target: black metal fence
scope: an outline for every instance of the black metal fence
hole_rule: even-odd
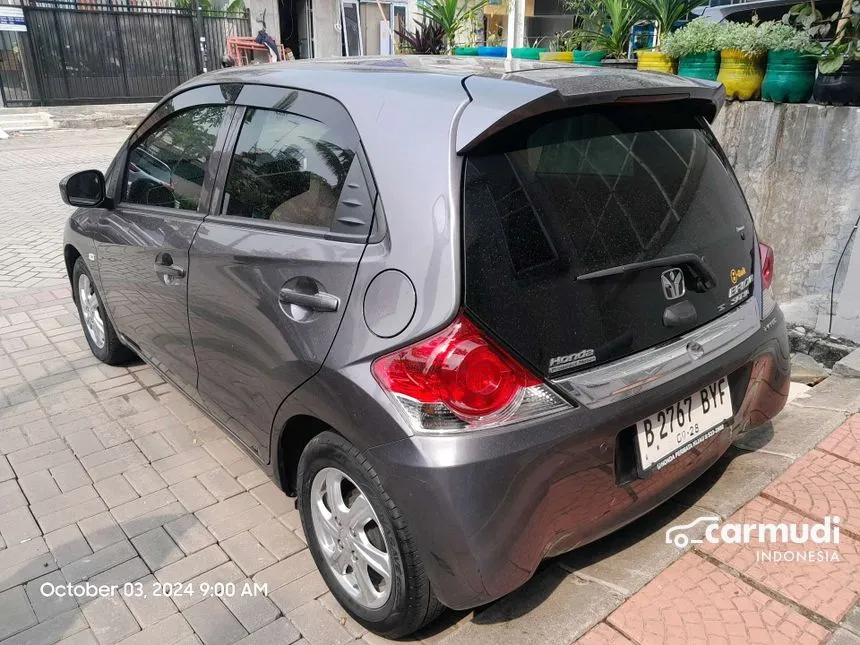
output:
[[[206,36],[208,69],[217,68],[224,53],[227,36],[251,36],[249,12],[233,13],[205,10],[199,15],[191,9],[150,5],[122,5],[99,2],[33,2],[22,5],[27,32],[0,31],[0,91],[5,105],[49,105],[83,103],[154,101],[182,82],[203,71],[203,58],[199,46],[200,35]]]

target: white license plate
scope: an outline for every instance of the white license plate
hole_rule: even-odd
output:
[[[730,392],[726,377],[661,410],[636,424],[638,451],[640,470],[644,471],[654,466],[658,469],[663,467],[698,443],[711,436],[721,429],[722,424],[733,416]]]

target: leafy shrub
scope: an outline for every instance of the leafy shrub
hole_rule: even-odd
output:
[[[737,23],[727,22],[721,24],[721,29],[717,32],[716,45],[717,50],[735,49],[751,55],[763,54],[768,50],[764,35],[764,30],[759,29],[756,25],[745,23]]]
[[[703,18],[697,18],[675,32],[666,34],[660,48],[662,52],[672,58],[680,58],[685,55],[702,54],[718,50],[717,35],[723,25]]]
[[[795,28],[782,22],[771,21],[762,23],[758,26],[763,45],[769,51],[783,51],[788,50],[802,52],[806,52],[810,49],[812,41],[808,33],[796,30]]]

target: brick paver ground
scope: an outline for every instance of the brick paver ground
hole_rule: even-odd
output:
[[[729,524],[749,523],[806,525],[808,532],[827,515],[839,516],[841,531],[837,542],[832,533],[828,542],[792,543],[790,532],[786,542],[760,542],[755,537],[747,544],[704,541],[660,574],[584,637],[598,644],[613,634],[607,631],[610,626],[635,643],[824,643],[860,599],[860,546],[853,531],[844,529],[851,519],[857,522],[857,447],[860,443],[860,415],[852,415],[812,451],[792,465],[760,494],[725,521]],[[839,637],[860,643],[857,635],[842,631]],[[803,536],[804,528],[798,528],[796,535]]]
[[[840,622],[855,603],[860,593],[860,544],[842,531],[838,544],[779,544],[754,542],[750,544],[718,544],[702,543],[700,550],[710,555],[753,580],[836,623]],[[786,506],[763,497],[757,497],[726,521],[732,523],[741,523],[796,524],[810,532],[816,524],[816,520],[800,514]],[[794,561],[785,561],[789,552]],[[814,553],[810,562],[810,549]]]
[[[809,645],[821,643],[828,634],[826,629],[722,570],[710,562],[691,552],[672,565],[609,617],[608,622],[636,642],[645,645],[668,643],[723,642],[758,644],[798,643]]]
[[[373,645],[384,642],[350,620],[328,592],[308,552],[294,506],[226,436],[145,364],[111,367],[100,364],[87,348],[71,298],[61,257],[62,226],[70,210],[58,202],[57,181],[71,170],[89,167],[104,168],[128,130],[48,132],[0,142],[0,645],[126,645],[333,644]],[[568,644],[584,634],[583,643],[644,643],[679,634],[688,643],[762,637],[760,642],[821,641],[856,614],[856,560],[848,559],[852,569],[831,570],[840,590],[822,573],[750,566],[745,550],[680,553],[662,539],[669,504],[628,531],[596,545],[578,569],[567,557],[544,564],[533,580],[509,597],[473,612],[449,612],[420,638],[434,644]],[[847,540],[856,537],[859,425],[856,416],[769,487],[748,510],[814,520],[835,509],[844,515]],[[714,495],[705,488],[691,501],[672,502],[684,515],[731,514],[774,478],[755,473],[756,491],[725,483],[751,467],[728,457],[713,471]],[[781,436],[810,431],[800,425],[807,414],[834,421],[830,427],[809,429],[823,436],[860,407],[837,386],[809,407],[793,406]],[[79,581],[91,585],[118,585],[117,595],[86,598],[44,593]],[[793,461],[784,448],[764,455],[755,468],[785,470]],[[637,594],[635,590],[669,564],[667,569]],[[255,584],[268,586],[268,594],[253,593]]]
[[[0,142],[0,197],[3,206],[0,210],[0,293],[20,292],[63,283],[65,275],[62,254],[57,253],[63,226],[70,210],[58,199],[58,183],[61,178],[74,171],[89,168],[105,169],[130,130],[122,128],[99,130],[58,131],[16,137]]]

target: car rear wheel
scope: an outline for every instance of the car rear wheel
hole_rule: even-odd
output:
[[[74,266],[72,279],[74,300],[77,306],[84,334],[93,354],[104,363],[114,365],[125,362],[133,358],[134,354],[129,348],[122,344],[106,313],[92,277],[82,258],[78,258]]]
[[[402,514],[385,492],[375,471],[357,448],[333,432],[323,432],[310,442],[301,456],[298,471],[298,505],[308,543],[316,564],[332,593],[351,616],[368,629],[387,638],[398,638],[410,634],[435,619],[445,609],[434,595]]]

